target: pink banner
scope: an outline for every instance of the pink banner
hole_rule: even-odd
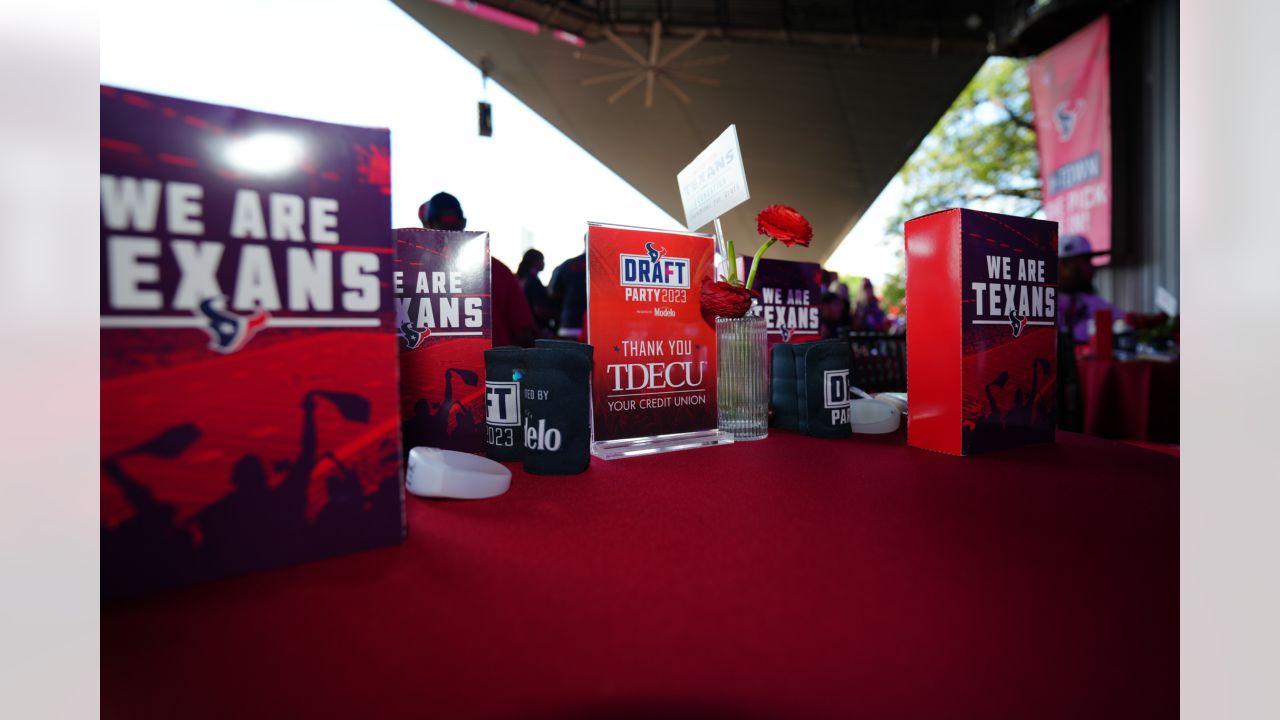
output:
[[[1038,141],[1046,218],[1060,223],[1059,236],[1084,235],[1095,251],[1108,251],[1111,247],[1111,144],[1109,88],[1109,18],[1104,16],[1041,55],[1028,66]]]

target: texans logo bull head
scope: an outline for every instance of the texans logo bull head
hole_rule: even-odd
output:
[[[647,242],[645,248],[651,262],[656,263],[668,253],[664,247],[657,247],[651,242]]]
[[[1010,311],[1008,316],[1012,329],[1012,333],[1013,337],[1017,338],[1025,328],[1028,322],[1028,315],[1018,316],[1014,311]]]
[[[780,325],[779,328],[783,342],[788,342],[792,334],[792,329],[784,325]]]
[[[203,328],[211,337],[210,349],[226,354],[233,353],[244,347],[254,334],[267,326],[270,316],[263,308],[258,308],[250,316],[242,316],[225,309],[223,297],[205,299],[200,303],[197,316],[202,317],[209,323]]]
[[[430,335],[430,328],[425,328],[420,331],[415,328],[411,322],[405,322],[400,324],[400,330],[399,335],[406,349],[414,349],[418,348],[426,337]]]
[[[1077,118],[1085,103],[1084,99],[1078,99],[1072,102],[1063,101],[1056,106],[1053,117],[1054,123],[1061,142],[1067,142],[1071,137],[1077,125]]]

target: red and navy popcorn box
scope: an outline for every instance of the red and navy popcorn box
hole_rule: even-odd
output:
[[[391,286],[389,132],[313,122],[103,86],[100,93],[101,593],[105,599],[400,542],[404,533],[397,356]]]
[[[1057,223],[963,209],[951,209],[916,218],[906,223],[907,289],[910,329],[907,335],[909,408],[908,443],[913,446],[951,454],[965,455],[1054,440],[1056,404]]]
[[[485,380],[484,353],[492,344],[491,279],[488,232],[444,231],[413,228],[395,230],[395,268],[393,279],[397,331],[399,336],[404,450],[422,446],[476,453],[485,451]]]

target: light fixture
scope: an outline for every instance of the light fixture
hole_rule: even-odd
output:
[[[662,57],[662,23],[655,19],[650,27],[649,54],[645,57],[607,27],[603,31],[606,38],[623,52],[627,59],[596,55],[579,51],[574,52],[573,57],[578,60],[619,70],[583,79],[579,83],[584,87],[621,80],[626,80],[606,100],[611,105],[643,83],[643,107],[647,110],[653,108],[655,85],[660,84],[685,105],[692,104],[692,98],[677,84],[676,80],[714,87],[721,85],[719,80],[690,70],[697,68],[721,64],[728,61],[729,55],[710,56],[680,62],[676,61],[707,38],[709,32],[702,29]]]
[[[283,133],[270,132],[256,134],[231,140],[226,147],[226,160],[234,169],[248,173],[262,175],[280,175],[301,165],[304,153],[303,143],[295,136]]]

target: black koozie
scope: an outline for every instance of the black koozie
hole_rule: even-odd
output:
[[[803,357],[797,357],[800,423],[800,429],[811,436],[822,438],[843,438],[851,435],[849,416],[849,370],[851,362],[851,348],[845,340],[827,340],[798,344],[797,354],[803,353]]]
[[[537,339],[535,342],[535,348],[563,349],[582,354],[587,359],[588,363],[592,363],[593,353],[593,346],[582,342],[571,340],[545,339]]]
[[[521,388],[523,377],[527,370],[525,366],[525,349],[513,346],[504,346],[484,351],[486,379],[486,453],[489,458],[502,462],[521,461],[525,455]]]
[[[565,341],[540,340],[535,348],[525,352],[526,376],[522,383],[522,413],[525,442],[524,468],[527,473],[546,475],[565,475],[581,473],[588,468],[590,460],[590,380],[593,350],[590,345]]]
[[[797,355],[795,350],[799,344],[779,343],[771,347],[771,393],[770,404],[774,412],[773,427],[786,430],[799,430],[799,413],[797,379]]]

